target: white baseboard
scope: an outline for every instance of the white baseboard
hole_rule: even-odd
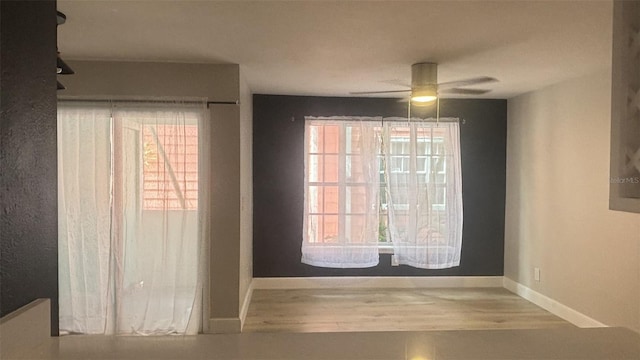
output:
[[[247,314],[250,303],[252,298],[254,287],[254,281],[252,280],[247,291],[243,300],[242,307],[241,305],[240,311],[241,329],[243,328]]]
[[[451,276],[444,276],[442,277],[308,277],[304,278],[300,277],[264,278],[254,278],[252,283],[253,289],[313,289],[336,288],[352,288],[356,289],[377,288],[432,288],[477,287],[503,287],[503,276],[468,276],[463,277]]]
[[[563,304],[540,293],[510,279],[504,276],[504,288],[537,305],[555,315],[581,328],[606,327],[608,326]]]
[[[211,318],[208,322],[209,327],[206,333],[215,334],[227,334],[240,333],[242,324],[240,318]]]

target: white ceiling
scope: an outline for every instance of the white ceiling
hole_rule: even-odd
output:
[[[348,96],[350,91],[370,91],[403,88],[389,83],[410,83],[410,65],[415,62],[430,61],[439,63],[439,82],[483,75],[497,77],[501,82],[489,86],[494,90],[483,97],[506,98],[610,66],[611,5],[608,1],[279,1],[81,1],[58,0],[58,9],[67,15],[67,23],[58,28],[58,45],[64,59],[128,60],[239,64],[253,93]]]

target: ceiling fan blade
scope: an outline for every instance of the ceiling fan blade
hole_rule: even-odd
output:
[[[453,88],[449,89],[443,89],[438,91],[439,94],[450,94],[469,95],[479,95],[487,93],[491,91],[492,90],[486,89],[468,89]]]
[[[440,88],[452,88],[456,87],[467,86],[497,82],[498,80],[492,77],[483,76],[483,77],[472,78],[463,80],[449,82],[439,83],[438,86]]]
[[[379,82],[382,83],[389,85],[399,86],[407,88],[410,88],[411,86],[410,84],[406,83],[406,81],[398,79],[395,79],[391,80],[384,80]]]
[[[410,88],[406,90],[400,90],[380,91],[375,91],[355,92],[350,92],[351,95],[360,95],[375,94],[394,93],[400,93],[411,92]]]

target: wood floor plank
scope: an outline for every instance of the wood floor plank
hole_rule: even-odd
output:
[[[334,332],[357,331],[412,331],[437,330],[517,329],[530,329],[560,327],[573,325],[504,289],[498,288],[448,288],[446,289],[313,289],[291,290],[255,290],[248,311],[243,330],[245,332]]]

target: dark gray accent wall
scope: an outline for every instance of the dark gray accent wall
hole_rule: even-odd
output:
[[[461,119],[461,141],[464,213],[463,244],[460,267],[440,270],[426,270],[403,266],[390,266],[390,255],[381,254],[379,266],[363,269],[332,269],[315,267],[301,263],[301,250],[304,196],[303,188],[304,174],[304,116],[407,116],[407,106],[395,99],[286,96],[269,95],[253,95],[253,152],[254,218],[253,241],[254,277],[365,276],[503,276],[505,187],[506,169],[506,128],[507,100],[441,100],[441,117],[457,117]],[[435,115],[435,106],[420,109],[414,107],[412,116],[430,117]]]
[[[1,22],[0,26],[1,88],[0,113],[0,238],[0,316],[4,316],[38,298],[50,298],[52,306],[52,334],[58,334],[57,220],[56,95],[56,1],[6,1],[0,1]]]

